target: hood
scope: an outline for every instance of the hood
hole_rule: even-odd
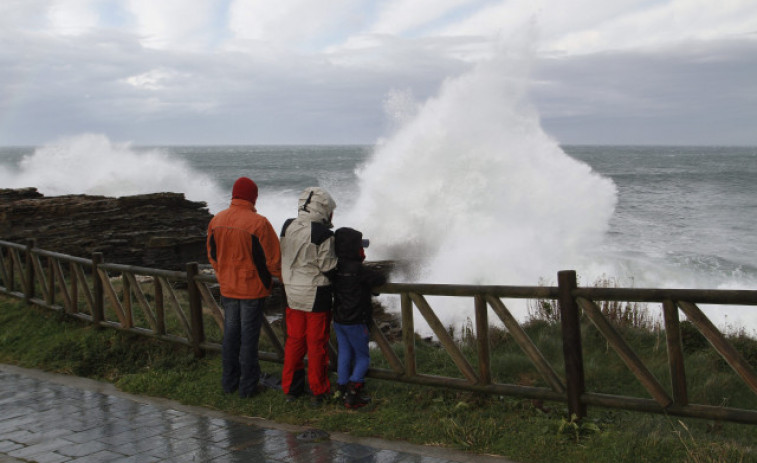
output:
[[[311,221],[320,222],[332,228],[331,215],[336,207],[336,203],[327,191],[319,187],[308,187],[301,193],[298,203],[298,217],[302,218],[306,218]]]
[[[362,233],[354,229],[346,227],[342,227],[335,231],[335,251],[338,258],[361,260],[363,256],[363,246]]]

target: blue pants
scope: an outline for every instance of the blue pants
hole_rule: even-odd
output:
[[[369,339],[369,331],[367,325],[363,324],[347,325],[334,322],[334,327],[336,332],[338,344],[338,363],[337,367],[338,379],[338,384],[344,385],[349,382],[364,383],[365,375],[370,365],[370,357],[368,345]]]
[[[224,326],[224,332],[222,346],[222,387],[224,392],[231,393],[238,389],[240,397],[252,396],[256,391],[260,377],[260,370],[258,352],[258,348],[263,315],[264,299],[234,299],[221,296],[221,303],[225,311]]]

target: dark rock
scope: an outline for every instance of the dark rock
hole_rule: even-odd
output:
[[[38,192],[36,188],[23,188],[21,189],[0,189],[0,205],[10,201],[14,201],[22,199],[29,199],[40,198],[44,196]]]
[[[27,238],[34,238],[39,248],[89,259],[93,252],[103,252],[106,262],[165,269],[184,270],[187,262],[207,263],[205,240],[207,225],[212,216],[207,209],[206,203],[189,201],[181,193],[156,193],[116,198],[86,195],[68,195],[45,197],[34,188],[16,189],[0,189],[0,239],[23,244]]]

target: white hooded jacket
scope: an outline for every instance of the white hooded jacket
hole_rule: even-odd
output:
[[[335,251],[334,235],[332,231],[331,217],[336,205],[329,193],[318,187],[308,187],[302,193],[298,202],[298,214],[297,218],[287,220],[282,228],[280,239],[282,262],[282,278],[289,308],[310,312],[322,312],[330,310],[332,305],[332,290],[328,272],[333,273],[337,263]]]

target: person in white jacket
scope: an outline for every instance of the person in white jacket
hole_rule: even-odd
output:
[[[282,388],[288,401],[294,400],[305,392],[305,382],[304,357],[307,352],[308,362],[307,377],[313,405],[320,405],[330,394],[328,342],[330,337],[331,312],[333,303],[333,293],[330,276],[335,272],[337,261],[331,221],[336,204],[328,192],[320,187],[308,187],[302,193],[298,202],[298,217],[285,221],[280,236],[280,243],[282,258],[282,277],[287,303],[285,318],[287,330],[284,364],[282,374]]]

